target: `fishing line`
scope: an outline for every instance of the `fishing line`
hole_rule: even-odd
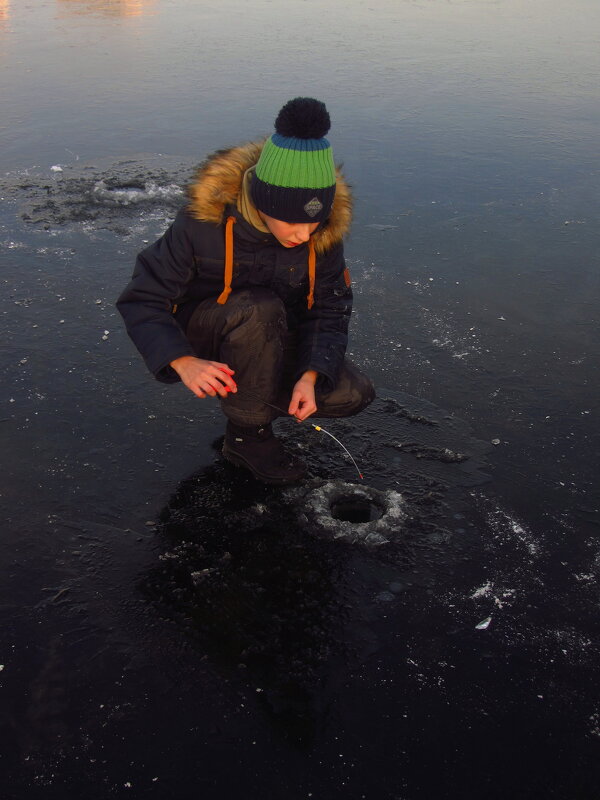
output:
[[[340,445],[350,458],[360,478],[363,479],[363,475],[358,466],[353,456],[341,441],[329,431],[322,427],[311,422],[309,423],[316,431],[324,433],[331,437],[339,445]],[[288,411],[283,409],[280,407],[265,400],[247,389],[242,389],[241,393],[250,396],[264,404],[280,412],[285,416],[291,416]],[[238,394],[241,391],[238,387]]]
[[[340,440],[336,438],[333,434],[328,431],[320,426],[310,423],[313,428],[317,431],[322,432],[328,435],[338,443],[344,450],[348,455],[352,461],[360,478],[363,479],[363,475],[359,469],[354,458],[348,450]]]

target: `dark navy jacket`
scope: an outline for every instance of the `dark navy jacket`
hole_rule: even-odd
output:
[[[215,168],[215,159],[223,161],[232,152],[237,156],[243,147],[211,157],[201,169],[190,204],[179,212],[175,220],[162,237],[138,255],[132,279],[117,301],[117,306],[125,322],[128,333],[143,357],[149,370],[162,382],[176,382],[180,378],[168,364],[176,358],[187,355],[196,355],[185,335],[185,326],[198,302],[210,298],[217,300],[224,286],[225,240],[225,218],[234,215],[232,291],[257,286],[270,288],[285,304],[289,329],[297,331],[297,376],[310,369],[318,371],[320,388],[326,392],[333,387],[346,350],[348,324],[352,306],[352,292],[343,254],[342,234],[347,228],[347,208],[342,207],[342,224],[336,217],[335,201],[330,219],[313,234],[316,244],[316,273],[313,307],[308,309],[308,244],[286,249],[271,234],[261,232],[248,223],[231,203],[200,210],[203,216],[220,215],[220,223],[198,219],[198,185],[204,193],[202,181],[207,169]],[[350,204],[349,192],[344,184],[339,201]],[[239,189],[245,165],[241,163]]]

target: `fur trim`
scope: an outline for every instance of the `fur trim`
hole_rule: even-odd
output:
[[[189,205],[188,209],[191,215],[198,220],[221,224],[226,206],[236,203],[244,172],[257,163],[264,144],[264,140],[259,142],[254,142],[214,153],[201,165],[192,184],[188,188]],[[350,188],[338,167],[336,171],[337,177],[335,198],[330,216],[325,225],[314,234],[315,249],[318,254],[322,254],[341,241],[349,230],[352,218],[352,197]]]

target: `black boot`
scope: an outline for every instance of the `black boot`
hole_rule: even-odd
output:
[[[273,434],[271,425],[248,427],[240,427],[228,421],[222,452],[225,458],[235,465],[248,469],[256,479],[268,484],[283,485],[299,481],[305,474],[305,468],[303,464],[291,456],[287,454],[281,442]]]

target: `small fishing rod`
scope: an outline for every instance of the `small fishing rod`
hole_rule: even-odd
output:
[[[330,432],[322,427],[311,422],[308,423],[317,431],[324,433],[329,436],[340,445],[350,458],[352,461],[361,480],[363,479],[363,475],[352,455],[342,442]],[[279,411],[285,416],[291,416],[288,411],[285,410],[278,406],[267,401],[246,389],[242,389],[241,393],[251,397],[272,408]],[[240,393],[240,389],[238,387],[238,393]],[[299,422],[303,422],[303,420],[298,420]]]

